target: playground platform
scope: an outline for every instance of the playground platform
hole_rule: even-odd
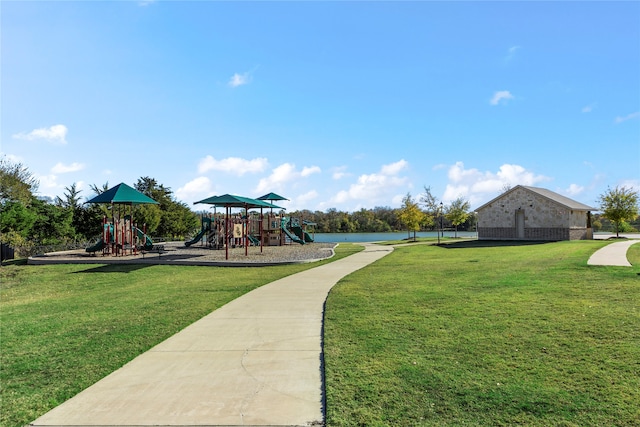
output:
[[[78,250],[49,253],[28,258],[28,264],[33,265],[58,264],[151,264],[221,266],[262,266],[313,262],[333,256],[334,243],[312,243],[304,245],[295,244],[280,246],[265,246],[261,248],[257,246],[230,248],[226,260],[226,251],[222,249],[210,249],[205,246],[197,245],[186,247],[183,241],[159,243],[155,245],[153,250],[140,252],[136,255],[115,256],[111,255],[103,255],[99,252],[92,254],[82,249]]]

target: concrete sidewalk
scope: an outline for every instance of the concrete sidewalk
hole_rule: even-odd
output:
[[[367,244],[364,251],[340,260],[284,278],[261,287],[227,304],[163,342],[33,422],[33,426],[277,426],[297,426],[320,425],[323,421],[322,348],[322,324],[324,303],[331,287],[343,277],[381,258],[392,251],[392,247]]]
[[[629,247],[634,244],[640,242],[640,240],[634,239],[636,240],[627,240],[609,244],[598,250],[592,254],[587,263],[589,265],[614,266],[625,266],[629,267],[633,266],[627,261],[626,253]]]

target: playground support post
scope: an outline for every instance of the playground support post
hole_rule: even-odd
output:
[[[231,210],[229,206],[225,206],[225,212],[227,216],[226,217],[224,221],[224,255],[225,259],[229,259],[229,217]]]
[[[261,206],[260,212],[259,223],[258,221],[259,227],[260,247],[260,251],[262,254],[263,250],[263,209]]]
[[[102,235],[103,241],[103,246],[102,253],[103,251],[103,256],[105,255],[105,251],[108,251],[108,246],[110,242],[109,228],[107,224],[107,219],[106,215],[103,215],[103,237]]]

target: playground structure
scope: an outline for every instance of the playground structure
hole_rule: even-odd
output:
[[[302,244],[310,243],[315,240],[307,230],[313,223],[273,213],[261,214],[249,211],[249,215],[233,214],[228,218],[222,214],[201,214],[201,229],[192,239],[185,242],[186,247],[198,244],[213,249],[223,249],[227,243],[232,247],[259,246],[280,246],[293,243]]]
[[[86,252],[94,254],[101,250],[102,255],[127,255],[127,251],[132,255],[136,255],[140,251],[148,251],[153,249],[153,242],[150,237],[146,235],[145,227],[143,224],[143,230],[139,229],[132,219],[135,206],[141,204],[157,204],[157,202],[140,192],[122,183],[85,202],[89,203],[97,203],[110,204],[112,219],[108,221],[107,216],[103,216],[102,236],[97,243],[86,248]]]
[[[273,204],[273,200],[287,200],[273,193],[270,193],[258,199],[254,199],[227,194],[222,196],[213,196],[194,203],[210,204],[214,207],[225,207],[225,214],[202,215],[202,228],[193,239],[185,242],[185,246],[189,246],[199,243],[204,244],[206,236],[206,244],[211,248],[220,249],[225,248],[227,260],[229,247],[244,247],[247,256],[249,246],[259,246],[262,251],[263,246],[278,246],[293,242],[301,244],[313,242],[313,238],[305,229],[310,223],[295,221],[280,214],[274,214],[272,209],[284,209]],[[241,208],[245,211],[240,214],[231,214],[231,208]],[[269,214],[264,214],[265,207],[270,209]],[[260,213],[249,211],[260,208]]]
[[[96,244],[86,248],[85,251],[94,254],[99,251],[102,251],[102,255],[127,255],[127,251],[131,254],[135,255],[140,251],[150,251],[153,247],[153,242],[151,238],[147,236],[145,231],[140,229],[134,225],[131,219],[131,215],[126,215],[121,219],[114,218],[110,223],[105,215],[103,218],[103,230],[102,235]]]
[[[314,238],[306,231],[307,226],[314,225],[316,224],[306,221],[301,221],[297,218],[283,217],[281,221],[281,228],[283,232],[291,241],[302,244],[314,242]]]

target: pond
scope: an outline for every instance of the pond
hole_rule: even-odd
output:
[[[315,241],[323,243],[330,242],[371,242],[378,241],[401,240],[408,238],[408,232],[403,232],[368,233],[314,233]],[[437,232],[434,231],[430,232],[417,232],[415,237],[422,238],[437,238]],[[457,234],[458,238],[477,238],[477,232],[458,231]],[[444,231],[444,237],[453,238],[455,233],[452,231]],[[410,236],[413,237],[413,232]]]

